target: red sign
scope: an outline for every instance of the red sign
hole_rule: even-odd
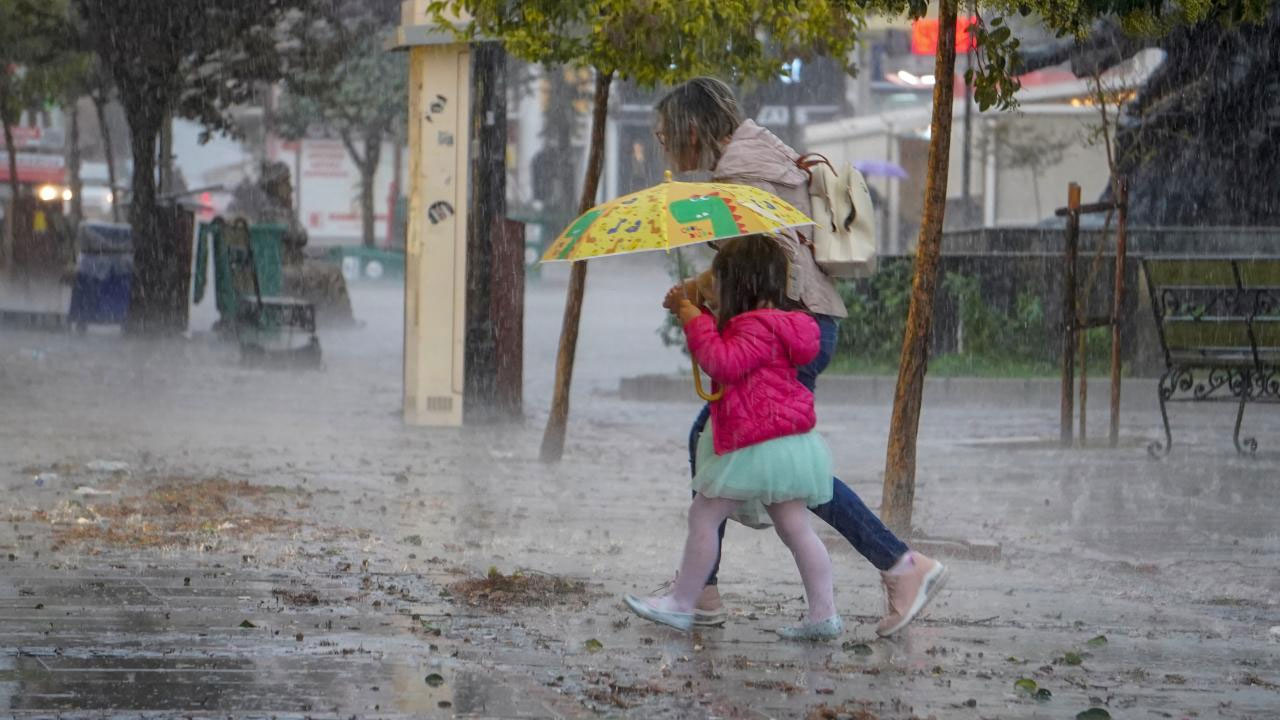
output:
[[[333,141],[312,140],[307,142],[303,152],[303,161],[302,174],[304,178],[328,177],[333,178],[348,178],[349,174],[346,167],[347,157],[347,152],[341,142]]]
[[[37,126],[16,125],[11,127],[11,131],[13,136],[16,148],[29,147],[40,142],[42,135],[42,129]],[[3,134],[0,134],[0,148],[6,147],[6,142]]]
[[[65,180],[64,158],[60,155],[51,154],[23,153],[16,153],[16,161],[19,183],[32,184],[62,184]],[[10,178],[7,157],[7,153],[0,153],[0,182],[8,182]]]
[[[921,55],[932,55],[936,52],[938,40],[938,18],[923,18],[912,22],[911,53]],[[965,53],[976,48],[976,41],[969,31],[970,27],[976,23],[976,18],[970,16],[958,18],[956,24],[956,53]]]

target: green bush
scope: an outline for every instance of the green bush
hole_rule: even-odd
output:
[[[1024,377],[1056,374],[1059,366],[1058,320],[1046,318],[1042,299],[1028,288],[1018,293],[1010,310],[995,308],[983,297],[980,277],[951,271],[943,277],[942,290],[954,304],[957,323],[957,351],[931,358],[930,371],[941,375],[1010,376]],[[833,370],[849,372],[894,373],[899,358],[909,304],[911,284],[911,261],[894,259],[883,263],[875,276],[840,286],[850,315],[841,325]],[[1085,333],[1090,371],[1101,371],[1109,364],[1110,328],[1094,328]]]
[[[957,316],[957,352],[931,357],[929,372],[946,376],[1025,377],[1056,375],[1060,367],[1058,318],[1046,318],[1042,297],[1027,288],[1019,292],[1009,310],[993,307],[982,296],[981,277],[950,271],[943,278],[941,290],[953,302]],[[912,277],[912,260],[886,257],[873,277],[837,284],[848,310],[848,318],[840,323],[836,350],[831,370],[837,372],[893,374],[897,369],[909,306]],[[1085,335],[1090,373],[1104,372],[1109,365],[1110,328],[1092,328]],[[670,316],[658,331],[665,345],[684,345],[683,333]]]
[[[894,259],[882,261],[878,272],[869,278],[847,283],[841,283],[839,287],[849,314],[848,318],[840,323],[836,353],[837,357],[854,358],[861,364],[874,365],[896,362],[900,354],[910,299],[912,263],[908,260]]]
[[[1050,328],[1046,321],[1042,303],[1039,297],[1027,290],[1021,291],[1015,299],[1014,306],[1009,312],[997,310],[982,298],[980,278],[950,271],[944,278],[943,289],[956,303],[958,318],[958,354],[991,360],[1036,361],[1049,361],[1047,349],[1052,347],[1049,336]]]

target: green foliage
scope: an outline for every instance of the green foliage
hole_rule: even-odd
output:
[[[965,80],[973,86],[973,96],[980,109],[986,110],[993,107],[1003,110],[1011,109],[1016,106],[1015,94],[1021,87],[1016,72],[1020,42],[1013,34],[1003,17],[997,16],[986,22],[979,15],[976,23],[970,29],[979,49],[975,56],[976,64],[965,72]]]
[[[993,307],[983,299],[979,277],[948,272],[943,281],[943,290],[951,295],[957,305],[962,341],[962,354],[985,359],[1001,358],[1022,361],[1047,360],[1046,349],[1053,346],[1050,341],[1051,323],[1047,323],[1040,298],[1029,290],[1019,292],[1010,311],[1006,312]]]
[[[66,93],[88,70],[88,57],[75,49],[66,0],[0,0],[0,119],[9,124],[16,124],[24,111],[43,108],[62,99]]]
[[[229,109],[255,100],[262,83],[276,82],[302,67],[316,71],[333,62],[320,51],[330,46],[323,41],[333,35],[340,3],[305,0],[264,0],[247,3],[240,0],[205,0],[177,5],[170,0],[70,0],[85,29],[83,41],[97,53],[114,80],[133,131],[151,134],[168,112],[201,123],[211,132],[237,133]]]
[[[362,242],[368,247],[374,244],[373,180],[379,166],[383,141],[402,137],[407,113],[407,63],[405,54],[388,52],[382,48],[379,39],[388,26],[375,15],[349,20],[335,36],[328,54],[336,60],[333,68],[304,68],[286,77],[286,89],[277,114],[277,131],[286,138],[297,139],[306,136],[311,130],[337,134],[361,175]]]
[[[663,345],[667,347],[679,347],[687,357],[689,354],[683,331],[676,316],[672,314],[668,313],[664,317],[663,322],[656,331]]]
[[[438,24],[453,28],[462,39],[491,38],[501,40],[511,54],[529,61],[594,67],[645,86],[676,83],[699,74],[714,74],[734,80],[763,80],[776,76],[787,59],[820,56],[849,59],[869,15],[921,17],[929,5],[919,0],[737,0],[585,0],[577,3],[560,0],[433,0],[429,8]],[[975,6],[978,18],[972,33],[978,43],[977,64],[966,73],[980,107],[1006,110],[1017,106],[1020,42],[1007,19],[1033,16],[1057,36],[1084,39],[1099,18],[1117,17],[1131,33],[1163,36],[1176,26],[1214,20],[1225,22],[1258,22],[1266,18],[1269,0],[989,0]],[[452,17],[471,17],[470,23],[454,23]]]
[[[986,363],[1010,362],[1031,364],[1042,363],[1050,367],[1057,359],[1053,349],[1057,346],[1058,321],[1045,317],[1042,299],[1029,289],[1020,290],[1008,312],[994,307],[983,298],[979,277],[948,272],[943,281],[943,291],[949,293],[956,304],[962,335],[962,356]],[[1101,367],[1110,359],[1110,332],[1107,327],[1088,329],[1085,338],[1087,355],[1090,366]]]
[[[1057,367],[1057,318],[1046,318],[1042,298],[1027,288],[1017,294],[1011,308],[1004,310],[992,306],[982,295],[980,277],[953,272],[946,274],[941,289],[955,305],[961,339],[959,351],[930,359],[929,374],[944,376],[1028,377],[1054,374]],[[886,259],[875,276],[840,286],[850,315],[839,325],[839,338],[832,372],[891,374],[896,372],[909,302],[912,264],[904,259]],[[1091,328],[1085,335],[1089,368],[1102,371],[1110,360],[1110,328]]]
[[[346,48],[343,57],[332,70],[298,72],[286,79],[287,91],[282,98],[277,118],[277,130],[286,138],[294,139],[303,137],[311,127],[335,132],[350,144],[354,139],[381,141],[385,135],[394,131],[403,124],[407,111],[407,66],[404,54],[383,51],[377,32],[368,32]]]
[[[848,318],[840,323],[836,354],[860,358],[863,362],[880,363],[896,363],[900,354],[910,299],[912,265],[908,259],[886,259],[880,263],[878,272],[869,278],[841,285],[840,289],[849,313]]]
[[[430,7],[438,23],[454,27],[462,38],[488,37],[502,40],[510,53],[527,61],[587,66],[631,80],[642,87],[676,83],[697,75],[712,74],[734,80],[762,80],[778,76],[784,62],[793,58],[850,57],[869,11],[877,9],[897,14],[910,10],[920,15],[926,5],[902,0],[863,2],[856,0],[793,0],[787,3],[770,0],[587,0],[579,3],[560,0],[527,0],[516,4],[501,0],[436,0]],[[448,15],[465,14],[473,19],[468,26],[449,22]]]

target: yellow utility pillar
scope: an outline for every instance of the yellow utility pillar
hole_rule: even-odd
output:
[[[404,382],[403,410],[405,422],[415,425],[459,426],[463,417],[467,225],[469,166],[468,146],[470,109],[471,63],[469,46],[433,24],[427,12],[429,0],[405,0],[402,4],[402,22],[390,45],[409,51],[409,113],[408,124],[410,169],[406,251],[403,378]]]

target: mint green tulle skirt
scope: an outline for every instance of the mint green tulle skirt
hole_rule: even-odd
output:
[[[769,527],[770,521],[764,505],[800,499],[810,508],[831,501],[833,488],[832,460],[828,446],[816,431],[777,438],[720,455],[715,454],[711,422],[700,436],[697,451],[697,472],[692,482],[692,490],[706,497],[738,500],[744,503],[732,517],[743,524],[755,528]]]

